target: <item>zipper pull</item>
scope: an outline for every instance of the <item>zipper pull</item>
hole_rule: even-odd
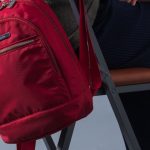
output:
[[[7,4],[7,8],[11,8],[15,5],[16,1],[17,0],[10,0],[8,6]]]

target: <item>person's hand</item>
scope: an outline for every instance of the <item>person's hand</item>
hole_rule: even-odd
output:
[[[137,1],[138,0],[127,0],[128,3],[131,3],[134,7],[135,5]]]
[[[138,0],[119,0],[122,1],[127,2],[134,6],[135,6],[135,5]]]

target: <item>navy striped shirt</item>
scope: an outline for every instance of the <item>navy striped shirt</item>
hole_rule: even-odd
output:
[[[109,68],[114,68],[137,67],[150,67],[150,3],[142,3],[138,2],[135,7],[125,2],[122,2],[118,0],[101,0],[103,4],[102,7],[104,7],[103,10],[100,6],[94,25],[94,29],[101,48],[103,52],[105,58],[108,64]]]

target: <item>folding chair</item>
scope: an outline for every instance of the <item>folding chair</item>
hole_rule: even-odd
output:
[[[71,140],[75,125],[75,123],[73,123],[73,124],[68,127],[67,127],[61,131],[61,132],[58,143],[56,146],[51,136],[48,136],[43,139],[44,142],[47,148],[47,150],[68,150],[70,145]]]
[[[90,35],[95,52],[96,55],[100,66],[101,76],[103,84],[102,88],[98,91],[97,95],[103,95],[103,94],[107,95],[110,103],[117,119],[118,123],[128,150],[141,150],[141,148],[135,135],[122,103],[119,94],[122,93],[126,93],[138,91],[143,91],[150,90],[150,69],[148,68],[133,68],[121,69],[109,70],[106,62],[104,58],[101,50],[89,21],[88,22],[88,28],[90,32]],[[47,146],[48,150],[67,150],[69,149],[69,145],[71,141],[72,136],[75,125],[75,122],[74,124],[70,126],[63,130],[62,130],[58,144],[58,147],[56,147],[51,137],[49,136],[44,139],[45,142]],[[69,0],[74,14],[78,24],[79,24],[79,12],[77,8],[76,1],[77,0]]]

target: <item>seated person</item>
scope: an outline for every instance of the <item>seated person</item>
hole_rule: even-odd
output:
[[[150,3],[146,2],[142,2],[134,0],[128,0],[126,4],[126,2],[122,0],[121,1],[117,0],[100,0],[100,4],[95,21],[93,27],[99,43],[107,63],[110,69],[138,67],[145,67],[150,68],[150,19],[149,21],[150,13]],[[142,150],[149,150],[150,148],[149,141],[150,143],[150,123],[149,119],[150,109],[150,91],[145,91],[143,92],[120,94],[121,99],[125,107],[125,109],[128,115],[133,128],[141,146]],[[132,5],[128,4],[131,3]]]
[[[136,0],[85,0],[85,4],[87,8],[89,17],[94,29],[97,38],[105,58],[109,68],[118,68],[141,67],[150,67],[150,18],[150,3],[143,2],[139,2]],[[150,143],[150,123],[149,119],[150,109],[150,91],[145,92],[126,94],[120,94],[121,98],[126,110],[137,137],[143,150],[149,150],[150,148],[149,141]],[[66,0],[52,0],[52,6],[54,10],[59,18],[72,43],[73,46],[76,50],[78,47],[78,34],[77,25],[68,1]]]

